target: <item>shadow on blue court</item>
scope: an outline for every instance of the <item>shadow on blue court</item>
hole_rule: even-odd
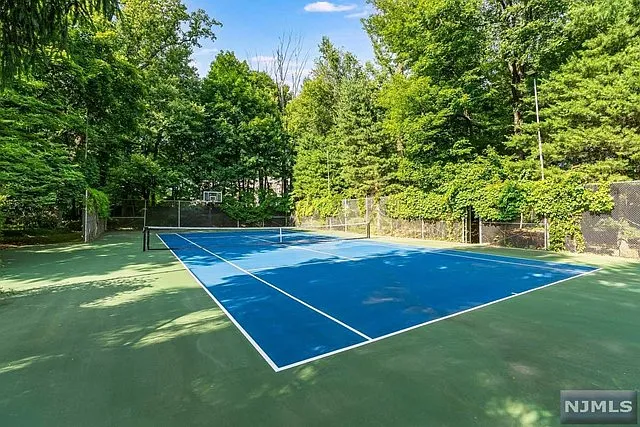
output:
[[[592,267],[571,265],[450,250],[435,250],[380,243],[368,240],[327,242],[296,246],[266,244],[214,246],[202,235],[184,235],[168,234],[161,237],[168,246],[174,248],[174,253],[207,290],[273,368],[280,370],[392,335],[443,318],[594,271]]]

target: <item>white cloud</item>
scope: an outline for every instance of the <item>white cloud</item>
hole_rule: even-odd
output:
[[[330,13],[333,12],[344,12],[353,10],[358,7],[355,5],[340,5],[329,2],[324,1],[320,1],[305,5],[304,10],[307,12]]]

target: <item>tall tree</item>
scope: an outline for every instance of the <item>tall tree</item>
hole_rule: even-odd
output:
[[[366,28],[377,46],[379,55],[384,55],[392,75],[381,91],[380,100],[387,112],[384,128],[396,142],[401,159],[399,179],[407,185],[418,180],[421,187],[438,186],[439,182],[434,178],[443,163],[472,159],[491,145],[499,148],[508,123],[505,116],[507,105],[503,95],[505,86],[496,70],[497,64],[490,54],[491,42],[484,27],[480,2],[475,0],[405,0],[401,1],[373,0],[373,4],[379,12],[366,21]]]
[[[544,76],[556,69],[561,64],[569,50],[564,30],[567,24],[569,0],[489,0],[484,4],[486,21],[491,33],[491,37],[495,44],[497,56],[508,72],[511,105],[513,112],[513,128],[515,133],[520,133],[523,123],[523,101],[526,96],[527,80],[529,76]]]
[[[218,55],[212,64],[209,72],[203,83],[201,101],[204,107],[204,136],[197,149],[198,155],[195,164],[195,174],[201,183],[209,182],[214,189],[238,191],[260,189],[266,188],[269,177],[286,178],[289,163],[285,158],[291,154],[287,147],[288,141],[283,135],[279,108],[277,100],[277,87],[271,78],[264,72],[252,71],[247,63],[239,61],[232,52],[223,52]]]
[[[46,58],[42,53],[52,45],[60,46],[65,39],[70,27],[79,22],[86,24],[91,22],[93,13],[99,13],[109,18],[115,14],[118,8],[118,0],[4,0],[0,5],[0,73],[4,83],[19,73],[27,72],[36,60]]]
[[[296,160],[294,168],[294,190],[298,198],[313,197],[324,197],[342,193],[344,186],[340,172],[343,165],[344,154],[334,133],[338,116],[338,105],[342,83],[353,78],[355,73],[361,72],[357,59],[350,53],[340,51],[325,37],[319,46],[320,56],[317,60],[309,78],[305,81],[300,95],[289,104],[287,114],[287,127],[294,141],[296,152]]]
[[[198,102],[201,83],[191,61],[192,52],[205,39],[215,40],[214,28],[221,24],[201,10],[190,12],[181,0],[123,0],[123,12],[118,22],[118,32],[127,59],[138,68],[146,83],[144,100],[147,107],[140,121],[140,140],[129,152],[139,152],[162,167],[173,197],[190,198],[200,193],[199,183],[193,181],[190,164],[194,159],[196,145],[202,138],[203,107]]]

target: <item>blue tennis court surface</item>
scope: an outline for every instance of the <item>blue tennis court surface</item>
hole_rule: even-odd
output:
[[[208,236],[202,233],[169,233],[158,235],[220,306],[275,371],[284,369],[384,338],[437,320],[594,271],[592,267],[553,263],[452,250],[438,250],[384,243],[371,240],[342,240],[291,245],[270,243],[271,237],[257,233]]]

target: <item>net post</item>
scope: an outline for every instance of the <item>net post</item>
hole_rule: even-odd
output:
[[[148,230],[146,226],[144,227],[143,228],[143,252],[147,251],[147,244],[148,238],[147,234]]]
[[[282,243],[283,243],[283,230],[281,226],[279,229],[279,242]]]

